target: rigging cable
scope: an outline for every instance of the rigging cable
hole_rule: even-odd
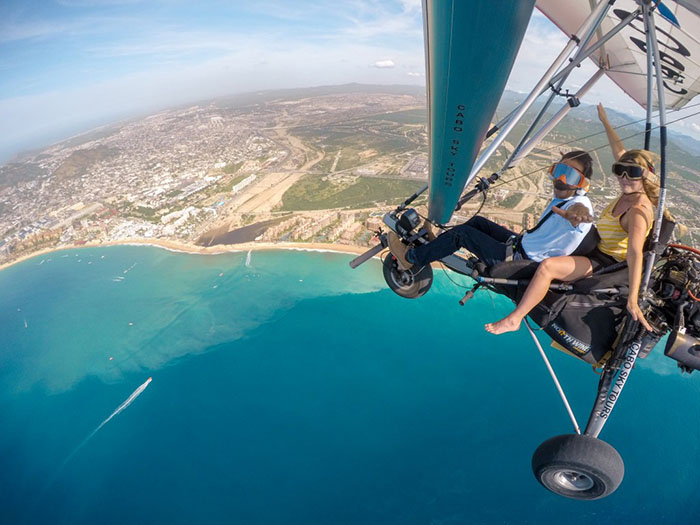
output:
[[[533,174],[547,169],[547,167],[539,168],[508,180],[506,180],[492,186],[493,189],[510,183],[516,180],[529,176]],[[700,114],[700,111],[693,113],[669,122],[667,124],[674,123]],[[558,144],[550,148],[539,150],[539,152],[544,152],[570,143],[575,141],[571,141],[563,144]],[[587,153],[594,152],[609,146],[607,143],[587,151]],[[621,139],[621,142],[645,133],[645,131],[642,131]],[[658,129],[659,126],[655,126],[651,130]],[[532,154],[530,154],[522,158],[526,158]],[[584,140],[582,139],[574,139],[577,140]],[[617,127],[624,127],[625,125]]]
[[[578,141],[587,139],[601,134],[607,132],[605,130],[582,137],[577,138],[565,143],[557,144],[549,148],[538,150],[538,154],[544,152]],[[497,188],[510,183],[521,178],[527,177],[531,175],[546,169],[546,167],[537,169],[491,186],[491,188]],[[480,205],[470,218],[479,214],[485,205],[487,198],[488,188],[482,192],[483,197]],[[441,268],[450,281],[456,286],[462,288],[467,288],[469,287],[459,284],[450,277],[444,264],[441,262]],[[700,114],[699,111],[668,122],[668,124],[674,123]],[[612,129],[619,129],[646,120],[646,118],[638,120],[618,126]],[[428,217],[421,214],[416,210],[416,212],[421,219],[435,226],[439,226],[428,219]],[[440,227],[444,230],[442,234],[451,234],[451,230],[458,225]],[[624,141],[640,135],[647,131],[644,130],[620,140]],[[587,151],[589,153],[599,150],[610,145],[604,144]],[[700,106],[699,103],[681,109],[688,109],[692,107]],[[528,323],[528,328],[532,335],[532,330]],[[534,153],[531,153],[522,158],[526,158]],[[652,130],[659,128],[656,125]],[[680,109],[675,111],[682,111]]]
[[[558,144],[548,148],[537,149],[537,153],[543,153],[559,147],[568,145],[572,143],[584,140],[606,133],[603,129],[602,131],[596,132],[586,136],[576,138],[569,141]],[[612,128],[612,129],[616,130],[646,121],[646,116],[644,118],[629,122]],[[700,106],[700,102],[695,104],[686,106],[668,113],[673,113],[683,111],[692,108]],[[668,123],[676,122],[697,114],[696,112],[695,114],[680,118]],[[637,135],[647,132],[645,130],[638,133]],[[523,158],[527,158],[530,155],[527,155]]]

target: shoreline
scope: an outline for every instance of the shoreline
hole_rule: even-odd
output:
[[[167,239],[150,239],[134,238],[94,243],[88,243],[81,245],[62,246],[53,248],[45,248],[29,254],[22,256],[15,260],[0,264],[0,271],[33,258],[72,249],[90,248],[125,245],[140,246],[151,246],[179,253],[210,255],[252,251],[283,250],[326,252],[359,255],[367,251],[369,247],[331,243],[304,243],[282,242],[251,242],[227,245],[218,245],[214,247],[204,247]]]

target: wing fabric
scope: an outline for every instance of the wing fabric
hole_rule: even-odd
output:
[[[700,17],[700,2],[697,0],[675,0],[675,2],[679,4]]]
[[[663,10],[655,12],[654,20],[656,26],[665,87],[664,96],[667,107],[677,109],[683,107],[700,92],[700,3],[696,0],[662,0]],[[646,43],[642,14],[591,56],[596,65],[605,64],[610,68],[605,72],[615,83],[641,106],[646,108]],[[592,9],[590,0],[537,0],[536,6],[567,35],[574,34]],[[601,36],[638,8],[636,0],[617,0],[609,11],[599,30],[591,40],[591,46]],[[678,22],[679,27],[662,15],[670,11]]]
[[[424,24],[425,34],[430,146],[429,150],[430,178],[429,214],[431,220],[443,224],[450,219],[489,126],[501,96],[534,7],[535,0],[484,0],[467,2],[460,0],[424,0]]]

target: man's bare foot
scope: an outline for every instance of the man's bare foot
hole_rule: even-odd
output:
[[[489,323],[485,325],[485,329],[489,332],[496,335],[509,332],[516,331],[520,328],[521,319],[519,319],[511,315],[509,315],[503,319],[494,323]]]

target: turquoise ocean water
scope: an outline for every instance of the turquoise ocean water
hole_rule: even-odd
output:
[[[626,475],[621,488],[609,498],[592,503],[562,499],[541,488],[530,471],[531,454],[542,441],[572,429],[549,376],[526,332],[491,337],[481,327],[508,311],[509,301],[482,291],[465,308],[456,304],[464,292],[438,270],[432,290],[420,300],[404,300],[385,288],[378,260],[350,271],[350,256],[330,253],[266,252],[242,253],[209,256],[178,254],[151,247],[122,246],[58,252],[26,261],[0,273],[0,523],[63,523],[428,524],[495,523],[502,524],[699,523],[700,515],[700,373],[682,376],[658,348],[637,367],[601,437],[616,447],[625,461]],[[586,423],[598,379],[585,364],[552,350],[550,356],[582,425]],[[88,438],[149,376],[154,380],[132,403]]]

